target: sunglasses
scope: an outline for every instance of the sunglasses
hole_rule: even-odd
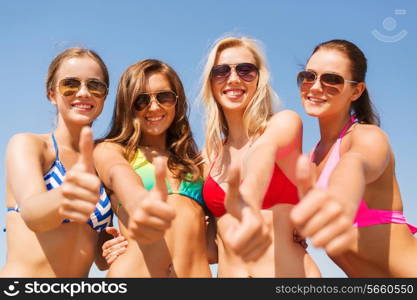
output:
[[[234,68],[238,76],[243,80],[247,82],[251,82],[251,81],[255,80],[258,74],[258,68],[254,64],[250,63],[241,63],[239,64],[227,64],[217,65],[212,68],[211,73],[211,77],[213,81],[217,83],[221,83],[225,81],[231,74],[232,67]]]
[[[137,111],[141,111],[143,110],[151,104],[152,98],[154,98],[156,102],[160,105],[165,108],[170,108],[174,106],[176,104],[178,96],[172,91],[159,91],[161,92],[151,93],[142,93],[138,95],[134,102],[134,107]]]
[[[355,83],[359,83],[356,81],[348,80],[340,75],[332,73],[324,73],[320,75],[313,71],[300,71],[297,76],[297,82],[298,86],[302,89],[307,87],[307,85],[313,85],[319,78],[321,85],[330,88],[333,93],[339,93],[340,89],[336,86],[344,85],[344,82]]]
[[[80,91],[82,85],[82,81],[76,78],[64,78],[59,82],[58,87],[60,93],[64,96],[72,96]],[[99,80],[95,79],[89,79],[84,82],[90,94],[94,96],[94,97],[103,98],[107,95],[108,91],[107,85],[103,82]]]

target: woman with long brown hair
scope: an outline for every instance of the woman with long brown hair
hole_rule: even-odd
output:
[[[111,129],[96,147],[94,154],[96,166],[99,174],[110,193],[112,204],[117,214],[122,235],[128,238],[127,250],[114,261],[110,268],[108,277],[206,277],[211,276],[208,262],[204,206],[202,198],[202,159],[195,144],[187,117],[188,107],[182,83],[176,72],[165,63],[158,60],[148,59],[135,63],[124,72],[119,82]]]
[[[317,45],[304,68],[298,75],[297,81],[299,85],[302,103],[307,114],[317,118],[320,126],[320,141],[311,153],[310,158],[317,168],[312,168],[306,157],[299,160],[298,184],[303,200],[292,212],[292,219],[302,235],[311,238],[315,246],[324,248],[336,264],[350,277],[417,277],[417,239],[412,235],[417,232],[417,228],[407,223],[403,213],[403,205],[399,187],[395,173],[395,160],[387,135],[379,126],[379,118],[374,109],[365,82],[367,60],[363,52],[353,43],[345,40],[333,40]]]

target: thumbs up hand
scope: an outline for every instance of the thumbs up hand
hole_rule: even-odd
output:
[[[240,190],[240,174],[239,169],[233,168],[229,171],[228,186],[225,199],[225,205],[227,212],[233,216],[237,221],[237,223],[231,225],[224,235],[224,242],[238,255],[245,261],[256,261],[260,256],[264,254],[272,242],[270,226],[264,220],[259,210],[249,205],[249,202],[245,200],[248,196]]]
[[[300,199],[300,203],[295,206],[291,213],[290,217],[300,235],[311,239],[313,246],[324,248],[330,256],[336,256],[342,253],[348,249],[356,237],[357,232],[353,226],[352,221],[344,212],[342,205],[328,191],[315,187],[315,171],[307,156],[303,155],[298,158],[296,169],[296,183]]]
[[[94,145],[92,132],[91,128],[86,126],[81,130],[79,145],[80,155],[78,160],[69,171],[65,175],[63,184],[61,186],[61,192],[64,199],[61,203],[59,210],[60,215],[65,219],[69,219],[76,222],[85,223],[88,219],[95,208],[96,204],[99,200],[99,195],[101,183],[94,170],[93,157],[93,151]]]
[[[139,203],[135,210],[130,214],[128,226],[131,237],[142,243],[149,244],[157,241],[163,238],[166,230],[171,226],[172,221],[175,217],[175,211],[173,207],[167,203],[167,199],[168,193],[165,181],[166,175],[166,169],[164,160],[161,158],[155,158],[153,163],[155,167],[155,186],[145,194],[144,198],[140,199]]]

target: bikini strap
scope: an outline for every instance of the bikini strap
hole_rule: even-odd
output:
[[[59,161],[58,148],[56,140],[53,133],[51,134],[54,146],[54,148],[56,155],[56,160]]]
[[[353,124],[359,121],[358,120],[356,117],[356,115],[351,115],[350,118],[349,122],[345,125],[340,134],[338,138],[339,139],[341,139],[345,134],[352,124]]]

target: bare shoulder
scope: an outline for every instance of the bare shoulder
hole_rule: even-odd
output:
[[[111,153],[118,153],[122,154],[124,153],[124,149],[123,146],[117,143],[111,142],[101,142],[95,146],[94,153],[94,154]]]
[[[268,127],[272,127],[276,129],[287,130],[299,130],[302,126],[302,121],[299,115],[295,112],[291,110],[284,110],[277,113],[272,116],[268,123]]]
[[[27,150],[33,153],[42,153],[46,149],[48,144],[47,140],[49,136],[48,134],[42,134],[24,133],[20,133],[13,136],[9,141],[7,148],[8,155],[12,155],[12,154]]]
[[[389,140],[388,136],[382,129],[375,125],[367,124],[359,124],[351,131],[352,137],[352,144],[358,144],[371,147],[371,149],[377,147],[389,147]]]
[[[293,142],[295,140],[299,140],[302,135],[302,123],[301,119],[297,113],[293,111],[289,110],[284,110],[279,112],[272,116],[268,123],[267,127],[263,135],[262,142],[270,143],[272,141],[276,141],[281,146],[283,146]]]

